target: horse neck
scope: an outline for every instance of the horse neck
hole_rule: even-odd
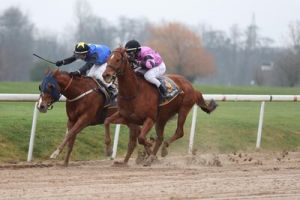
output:
[[[79,81],[74,80],[77,78],[74,78],[71,80],[73,78],[68,75],[60,73],[56,75],[56,79],[60,88],[61,94],[65,96],[67,99],[71,99],[75,98],[84,92],[85,91],[81,91],[85,88],[86,85],[84,84],[80,84]],[[71,84],[70,81],[72,81]]]
[[[137,95],[139,91],[138,90],[138,80],[136,75],[132,68],[130,67],[128,63],[127,63],[124,69],[124,70],[123,74],[118,76],[118,89],[119,95],[123,96],[124,97],[133,97]]]

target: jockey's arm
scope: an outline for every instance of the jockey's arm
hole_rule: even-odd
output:
[[[70,57],[63,60],[62,59],[63,65],[71,64],[70,63],[74,62],[77,58],[76,59],[75,55],[74,55]]]
[[[95,64],[88,62],[86,64],[81,67],[78,71],[79,71],[81,75],[86,75],[87,71]]]
[[[93,55],[90,57],[89,58],[85,65],[83,65],[78,71],[81,73],[79,74],[86,75],[87,71],[92,68],[92,67],[97,61],[97,55]]]
[[[149,69],[153,68],[154,66],[155,68],[155,61],[153,56],[151,55],[146,55],[143,59],[142,64],[141,62],[142,67]]]

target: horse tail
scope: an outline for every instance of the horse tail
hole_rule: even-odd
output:
[[[215,110],[218,105],[213,99],[209,102],[209,104],[206,103],[201,92],[197,91],[195,91],[196,104],[205,112],[209,114]]]

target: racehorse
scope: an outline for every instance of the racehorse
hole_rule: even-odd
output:
[[[92,125],[103,124],[105,117],[111,115],[117,111],[117,107],[113,106],[107,105],[106,101],[107,97],[104,92],[99,92],[99,85],[93,78],[81,76],[72,76],[68,73],[56,69],[47,73],[39,87],[40,91],[40,95],[39,102],[37,106],[40,112],[47,112],[47,110],[53,106],[53,103],[59,100],[62,93],[66,98],[66,110],[68,118],[66,135],[63,141],[52,154],[49,158],[56,158],[62,151],[65,145],[67,144],[68,148],[66,156],[65,155],[64,165],[67,166],[69,162],[70,155],[72,151],[76,136],[81,130],[88,126]],[[106,131],[105,139],[106,151],[108,157],[111,153],[111,140],[109,132]],[[109,129],[109,124],[106,124],[106,129]]]
[[[156,87],[149,83],[141,76],[140,76],[134,71],[132,63],[129,62],[125,47],[119,47],[112,52],[107,62],[107,67],[103,75],[104,80],[107,82],[111,82],[116,76],[118,81],[118,91],[119,91],[117,99],[118,107],[118,111],[106,119],[104,124],[114,123],[116,121],[134,124],[142,126],[141,131],[135,135],[131,135],[126,156],[124,160],[121,164],[126,164],[128,161],[136,145],[137,139],[140,144],[144,145],[146,151],[149,156],[146,165],[150,165],[156,155],[157,152],[163,141],[164,128],[169,119],[176,114],[178,114],[178,118],[176,131],[173,136],[164,142],[162,149],[162,156],[166,156],[168,153],[167,149],[171,143],[180,138],[183,137],[184,133],[183,127],[189,112],[195,103],[206,113],[211,113],[218,106],[213,99],[208,105],[204,100],[201,92],[195,90],[190,82],[186,80],[183,76],[172,74],[166,75],[182,90],[173,100],[166,104],[160,106],[159,103],[160,96]],[[150,148],[151,144],[147,141],[146,136],[155,123],[157,137],[153,152]]]

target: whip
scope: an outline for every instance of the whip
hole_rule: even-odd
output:
[[[36,54],[32,54],[38,58],[43,60],[49,63],[56,65],[56,63],[52,61],[50,61]]]

